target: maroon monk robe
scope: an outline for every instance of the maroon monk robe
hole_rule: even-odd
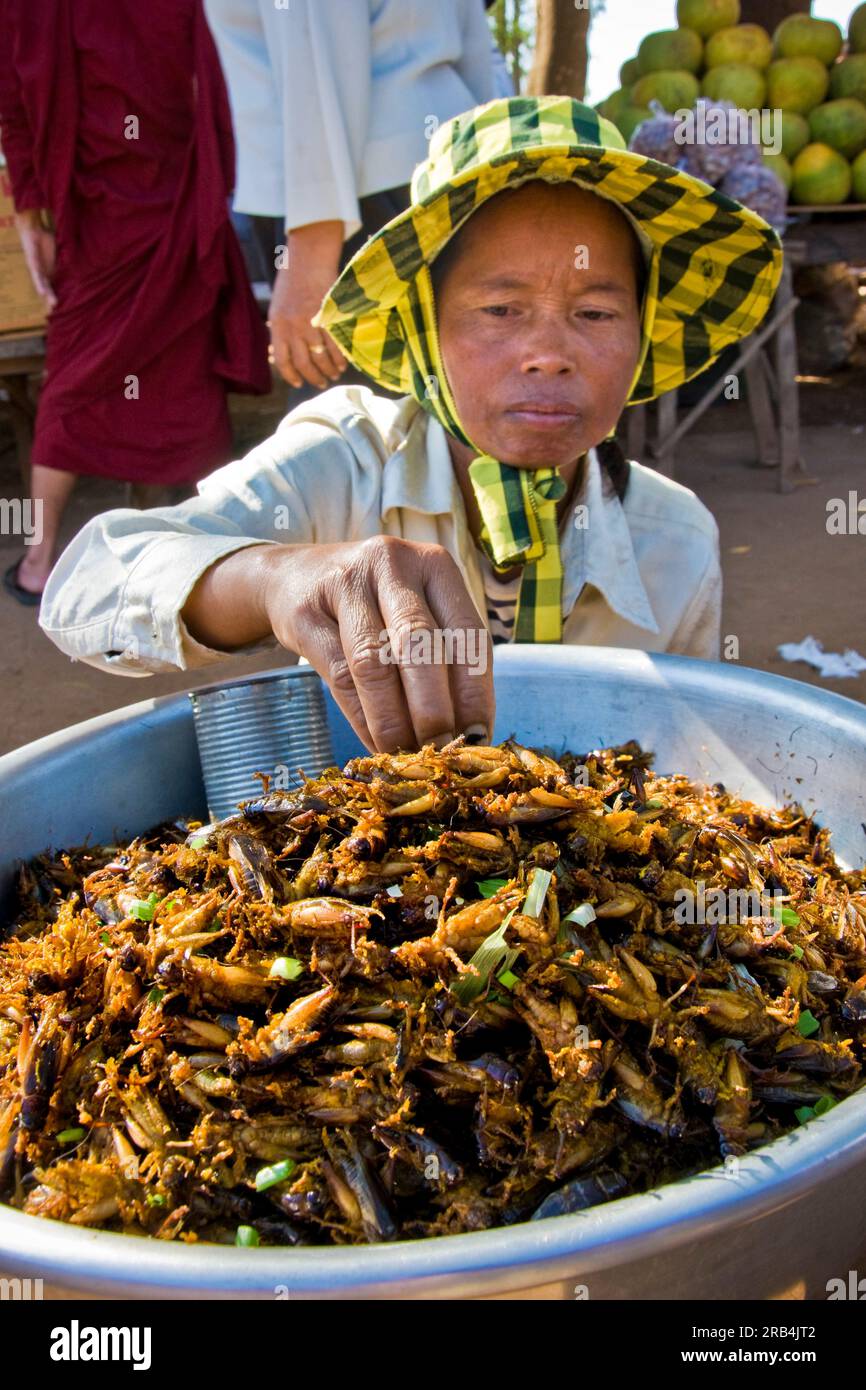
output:
[[[135,482],[171,485],[195,481],[228,458],[231,445],[226,390],[264,392],[270,389],[266,331],[255,304],[227,207],[234,175],[234,149],[226,88],[199,0],[0,0],[0,125],[17,207],[50,209],[57,231],[56,307],[49,321],[45,381],[39,405],[32,462],[79,474],[94,474]]]

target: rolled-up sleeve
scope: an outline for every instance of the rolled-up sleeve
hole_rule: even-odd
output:
[[[198,496],[177,506],[140,511],[125,508],[95,516],[63,552],[46,585],[38,621],[47,635],[69,657],[109,671],[132,676],[202,667],[224,659],[231,654],[204,646],[191,637],[180,614],[196,582],[213,564],[234,552],[253,545],[303,543],[321,539],[315,508],[326,509],[327,527],[350,539],[354,456],[339,431],[321,422],[291,423],[291,416],[272,437],[242,459],[221,468],[200,483]]]

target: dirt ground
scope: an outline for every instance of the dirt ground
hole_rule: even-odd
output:
[[[866,371],[849,371],[802,387],[803,455],[811,480],[785,496],[776,491],[776,471],[752,467],[755,452],[745,403],[729,402],[711,409],[682,445],[677,462],[677,479],[694,489],[719,520],[725,583],[723,635],[737,637],[741,664],[800,679],[866,703],[866,672],[853,679],[823,680],[806,665],[785,663],[777,654],[777,645],[815,635],[829,652],[854,648],[866,657],[866,535],[829,535],[826,526],[828,500],[856,492],[866,503]],[[138,700],[281,664],[280,656],[241,658],[197,672],[132,679],[105,674],[83,664],[69,662],[39,631],[34,609],[23,608],[0,591],[0,635],[5,660],[0,689],[0,752],[5,752],[68,725]],[[122,486],[93,479],[80,483],[65,526],[70,538],[94,512],[124,504]],[[240,453],[267,434],[283,403],[271,398],[236,412]],[[0,497],[17,494],[16,465],[8,435],[0,440]],[[20,550],[20,540],[0,534],[0,563],[5,568]]]

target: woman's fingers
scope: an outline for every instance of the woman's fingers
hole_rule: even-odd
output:
[[[337,608],[336,619],[318,622],[303,645],[302,653],[325,679],[336,701],[358,735],[372,751],[389,751],[416,746],[416,737],[397,668],[388,662],[386,648],[381,639],[383,620],[371,595],[363,604],[344,602]]]
[[[417,554],[401,547],[383,551],[378,577],[378,600],[384,623],[382,637],[387,660],[399,674],[416,747],[429,742],[441,743],[454,738],[457,728],[448,666],[454,655],[452,635],[438,626],[426,602]]]
[[[289,346],[292,358],[296,368],[309,383],[323,389],[339,378],[339,372],[331,361],[326,345],[321,340],[321,334],[314,339],[309,338],[311,328],[293,324],[289,340]]]
[[[381,752],[433,743],[440,745],[461,733],[489,739],[493,729],[494,698],[488,633],[472,603],[457,565],[442,547],[380,536],[358,543],[286,548],[267,587],[265,607],[273,631],[288,648],[307,658],[327,683],[344,714],[367,746]]]
[[[439,630],[446,634],[451,653],[449,672],[456,733],[482,734],[486,742],[492,737],[495,712],[491,635],[475,608],[456,563],[444,549],[437,547],[423,547],[422,561],[426,599]]]
[[[293,387],[300,388],[303,384],[303,380],[293,361],[289,350],[288,341],[282,321],[278,318],[269,318],[267,325],[270,333],[271,345],[270,357],[273,364],[282,377]]]
[[[361,701],[352,679],[345,679],[346,664],[338,625],[333,620],[322,617],[306,640],[297,642],[297,650],[313,667],[328,686],[341,711],[365,746],[372,751],[377,751],[371,731],[367,725]]]

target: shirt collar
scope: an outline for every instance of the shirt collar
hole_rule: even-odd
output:
[[[434,515],[455,513],[455,491],[462,500],[452,463],[445,430],[441,424],[431,416],[410,396],[401,402],[385,441],[389,454],[384,465],[382,485],[382,520],[394,509],[406,509]]]
[[[564,572],[563,607],[566,614],[571,612],[585,584],[590,583],[601,593],[612,610],[626,621],[654,633],[660,630],[641,576],[624,508],[607,479],[593,448],[587,455],[580,487],[560,530],[560,541]]]
[[[656,634],[660,631],[641,577],[623,505],[606,481],[594,448],[587,455],[580,487],[559,532],[563,565],[563,613],[568,617],[586,584],[592,584],[602,595],[610,608],[626,621]],[[412,396],[401,399],[385,441],[388,452],[382,479],[382,519],[396,508],[434,515],[466,516],[463,501],[451,461],[446,432],[440,422],[428,414]]]

